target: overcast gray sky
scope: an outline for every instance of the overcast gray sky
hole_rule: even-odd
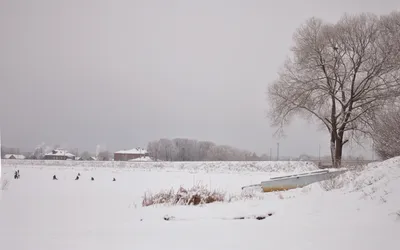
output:
[[[73,147],[94,152],[97,144],[105,145],[111,150],[141,146],[146,147],[148,141],[160,138],[184,137],[212,141],[262,153],[276,147],[277,139],[273,137],[274,129],[265,117],[266,103],[265,91],[268,84],[277,77],[277,70],[282,64],[292,44],[292,34],[306,19],[315,16],[334,22],[345,12],[350,13],[370,12],[384,14],[400,8],[397,0],[374,1],[370,0],[301,0],[272,0],[207,0],[189,1],[145,0],[140,1],[100,0],[1,0],[0,6],[0,122],[3,144],[27,150],[42,142]],[[328,153],[328,138],[324,132],[317,132],[316,127],[300,120],[293,122],[287,130],[287,138],[280,140],[281,155],[318,154],[318,146],[321,142],[322,153]]]

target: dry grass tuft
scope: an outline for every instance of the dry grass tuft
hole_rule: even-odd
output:
[[[175,192],[172,188],[168,190],[161,190],[160,192],[154,193],[146,192],[143,197],[142,206],[144,207],[158,204],[175,205],[194,205],[194,206],[213,203],[218,202],[233,202],[241,200],[246,200],[263,199],[265,195],[259,191],[261,190],[244,190],[239,194],[231,194],[227,195],[226,192],[219,190],[210,190],[207,186],[198,184],[188,189],[181,187]]]
[[[360,175],[364,168],[363,166],[359,166],[357,167],[353,167],[348,169],[350,170],[336,177],[332,178],[331,179],[319,182],[321,187],[326,191],[329,191],[343,188],[347,185],[354,182],[359,175]]]
[[[169,190],[161,190],[160,192],[153,194],[149,192],[146,192],[143,197],[142,206],[149,206],[157,204],[180,205],[196,205],[207,204],[217,202],[221,202],[225,201],[226,194],[223,192],[215,190],[211,190],[204,186],[198,184],[189,189],[187,189],[180,187],[176,193],[172,188]]]
[[[231,195],[228,200],[230,202],[232,202],[242,200],[253,200],[257,199],[260,200],[264,198],[264,193],[261,192],[261,190],[254,189],[248,188],[250,189],[244,189],[240,194],[236,195]]]

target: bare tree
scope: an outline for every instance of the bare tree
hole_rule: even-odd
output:
[[[207,152],[213,147],[216,146],[215,143],[207,141],[201,141],[198,143],[199,147],[199,157],[201,160],[205,160],[207,156]]]
[[[1,145],[1,158],[4,158],[5,155],[9,153],[9,148],[5,147],[6,146]]]
[[[45,155],[45,154],[49,153],[53,149],[52,147],[47,145],[44,142],[36,146],[31,156],[31,158],[36,159],[43,159]]]
[[[83,151],[85,152],[82,152],[81,156],[80,154],[81,159],[87,161],[85,160],[89,160],[91,156],[90,155],[88,151]]]
[[[160,158],[160,150],[159,141],[153,141],[148,143],[147,150],[150,156],[151,157],[156,160],[159,160]]]
[[[110,159],[110,152],[106,150],[98,152],[97,156],[97,160],[104,161],[109,161]]]
[[[373,135],[374,149],[379,157],[383,159],[391,158],[396,156],[400,156],[400,109],[395,109],[387,112],[381,113],[374,122],[373,131],[374,131]]]
[[[172,161],[174,156],[175,155],[177,150],[175,146],[171,140],[167,139],[160,139],[158,142],[158,149],[160,156],[161,159],[167,161]]]
[[[205,141],[200,141],[184,138],[176,138],[172,140],[166,139],[161,139],[157,141],[153,141],[148,143],[147,149],[151,157],[162,160],[173,161],[193,161],[216,160],[259,160],[258,156],[254,153],[228,146],[218,146],[211,142]]]
[[[256,155],[251,153],[248,151],[241,150],[230,146],[224,145],[218,145],[210,148],[207,154],[207,160],[216,161],[242,161],[251,160],[250,157],[252,156],[256,157]]]
[[[79,152],[78,148],[71,148],[69,151],[70,153],[76,156],[80,155],[79,154]]]
[[[319,19],[313,18],[307,21],[294,35],[293,55],[288,58],[279,74],[277,81],[270,85],[267,92],[270,108],[268,115],[272,119],[272,124],[281,128],[276,132],[281,132],[283,127],[288,124],[294,115],[299,115],[311,121],[316,121],[329,132],[330,137],[331,159],[334,166],[340,166],[343,147],[348,141],[353,139],[357,141],[364,136],[369,136],[375,115],[384,108],[386,104],[393,103],[400,95],[400,12],[395,12],[391,14],[380,17],[370,14],[363,14],[355,16],[344,15],[336,24],[328,24]]]
[[[207,160],[214,161],[225,161],[232,160],[232,156],[230,148],[227,147],[229,146],[213,146],[212,149],[211,147],[207,153]]]

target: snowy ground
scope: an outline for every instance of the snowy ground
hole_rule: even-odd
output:
[[[341,188],[326,192],[319,184],[292,191],[263,194],[262,199],[242,200],[230,203],[205,205],[196,207],[171,206],[141,207],[142,195],[147,191],[157,192],[162,189],[178,188],[182,185],[188,187],[200,182],[213,188],[223,190],[232,195],[241,195],[241,186],[259,182],[272,175],[310,170],[314,167],[304,163],[287,162],[275,163],[159,163],[155,169],[151,169],[151,163],[131,163],[125,166],[110,166],[97,162],[48,162],[41,164],[31,162],[3,161],[0,209],[0,249],[14,250],[95,249],[219,249],[325,249],[400,249],[400,157],[385,162],[371,164],[362,171],[348,173],[334,182],[324,183],[324,187],[329,184]],[[265,214],[270,212],[274,214],[264,220],[224,220],[220,219],[257,214]],[[186,220],[178,221],[164,221],[163,216],[168,214]],[[12,179],[15,168],[20,170],[21,178],[17,180]],[[78,181],[73,180],[79,171],[82,178]],[[54,173],[58,176],[58,181],[51,180]],[[96,181],[89,181],[93,175]],[[116,182],[111,181],[115,176]]]

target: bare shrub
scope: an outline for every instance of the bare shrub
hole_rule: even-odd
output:
[[[364,169],[364,166],[358,166],[350,169],[350,170],[335,177],[324,181],[319,182],[320,185],[323,190],[328,191],[339,189],[343,188],[351,183],[355,185],[355,181],[356,179]]]
[[[323,181],[320,182],[320,186],[326,191],[330,191],[335,189],[339,189],[343,187],[345,183],[344,182],[342,178],[337,177],[335,178],[334,178]]]
[[[400,155],[400,108],[395,109],[391,109],[385,112],[380,113],[374,121],[373,128],[374,133],[373,137],[374,145],[374,149],[380,158],[385,160]]]
[[[251,200],[258,199],[260,200],[264,198],[264,197],[263,193],[256,189],[248,188],[249,189],[245,189],[238,195],[230,195],[228,201],[231,202],[242,200]]]
[[[247,189],[243,190],[240,194],[231,194],[227,195],[226,192],[219,190],[210,190],[207,186],[198,184],[188,189],[181,187],[175,192],[173,188],[166,190],[162,190],[154,194],[150,192],[146,192],[143,197],[142,206],[149,206],[158,204],[177,205],[199,205],[212,203],[217,202],[233,202],[241,200],[263,199],[264,197],[263,193],[259,190],[251,189]]]
[[[207,204],[215,202],[221,202],[225,201],[226,193],[216,190],[211,190],[204,186],[199,184],[187,189],[180,187],[176,193],[174,189],[166,190],[161,190],[160,192],[153,194],[149,192],[146,192],[143,197],[142,206],[149,206],[157,204],[182,205],[194,205]]]
[[[173,189],[169,190],[163,190],[155,194],[149,193],[149,192],[144,194],[143,200],[142,202],[142,206],[150,206],[156,204],[170,203],[171,200],[174,195],[174,193]]]

